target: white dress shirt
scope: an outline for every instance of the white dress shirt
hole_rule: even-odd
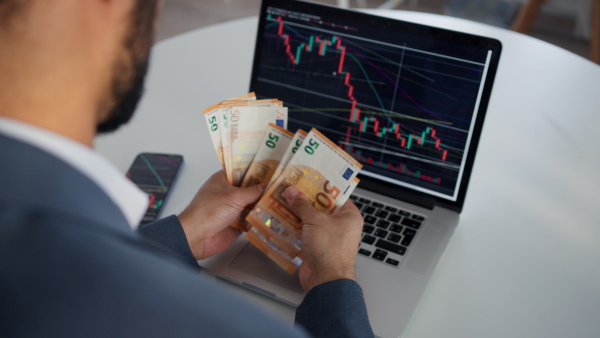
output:
[[[80,143],[53,132],[9,118],[0,117],[0,133],[38,148],[64,161],[88,177],[102,189],[122,211],[132,229],[136,229],[148,206],[148,196],[142,191],[112,164],[103,157],[96,151]]]

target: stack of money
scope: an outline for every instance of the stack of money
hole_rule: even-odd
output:
[[[234,186],[241,187],[248,187],[262,183],[255,180],[243,184],[245,175],[253,161],[262,139],[267,133],[267,126],[287,132],[287,109],[281,101],[275,99],[257,100],[255,92],[222,101],[204,110],[204,114],[215,151],[229,183]],[[231,226],[247,232],[249,227],[243,218],[250,210],[246,210],[243,217]]]
[[[359,181],[356,176],[363,166],[314,128],[309,132],[298,130],[294,133],[286,130],[287,122],[287,108],[277,99],[257,100],[253,92],[221,102],[208,108],[204,112],[215,150],[230,184],[235,186],[246,187],[267,183],[266,191],[257,204],[244,210],[242,217],[231,225],[246,232],[246,238],[254,245],[290,274],[294,273],[302,263],[302,222],[290,209],[285,200],[285,190],[291,186],[295,186],[303,192],[317,210],[328,213],[335,213],[344,205]]]
[[[286,130],[287,125],[287,109],[280,100],[257,100],[254,92],[242,96],[236,97],[223,101],[204,110],[212,141],[222,166],[225,171],[229,183],[235,186],[241,186],[242,180],[258,149],[259,143],[265,134],[267,125],[271,122]]]

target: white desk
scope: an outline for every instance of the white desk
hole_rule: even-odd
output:
[[[427,14],[397,11],[377,11],[383,15],[493,37],[502,41],[504,48],[461,222],[405,333],[404,337],[597,337],[600,333],[600,129],[600,66],[557,47],[517,33],[458,19]],[[202,109],[218,101],[248,91],[257,20],[251,18],[217,25],[187,33],[161,43],[154,50],[146,95],[132,123],[115,134],[99,138],[97,148],[125,172],[136,154],[142,151],[182,153],[186,163],[162,215],[181,211],[208,176],[220,168],[205,127]],[[262,304],[291,321],[294,309],[237,287],[228,287]]]

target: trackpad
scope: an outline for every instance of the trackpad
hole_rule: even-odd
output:
[[[298,271],[294,275],[290,275],[281,268],[258,249],[248,242],[243,250],[242,249],[230,265],[231,267],[264,280],[271,283],[298,293],[304,293],[298,279]]]

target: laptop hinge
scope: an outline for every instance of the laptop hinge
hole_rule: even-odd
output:
[[[427,209],[431,210],[435,207],[436,203],[434,198],[419,195],[415,193],[415,191],[410,190],[387,183],[362,175],[360,175],[360,180],[359,187],[363,189],[372,191],[376,193],[407,202]]]

